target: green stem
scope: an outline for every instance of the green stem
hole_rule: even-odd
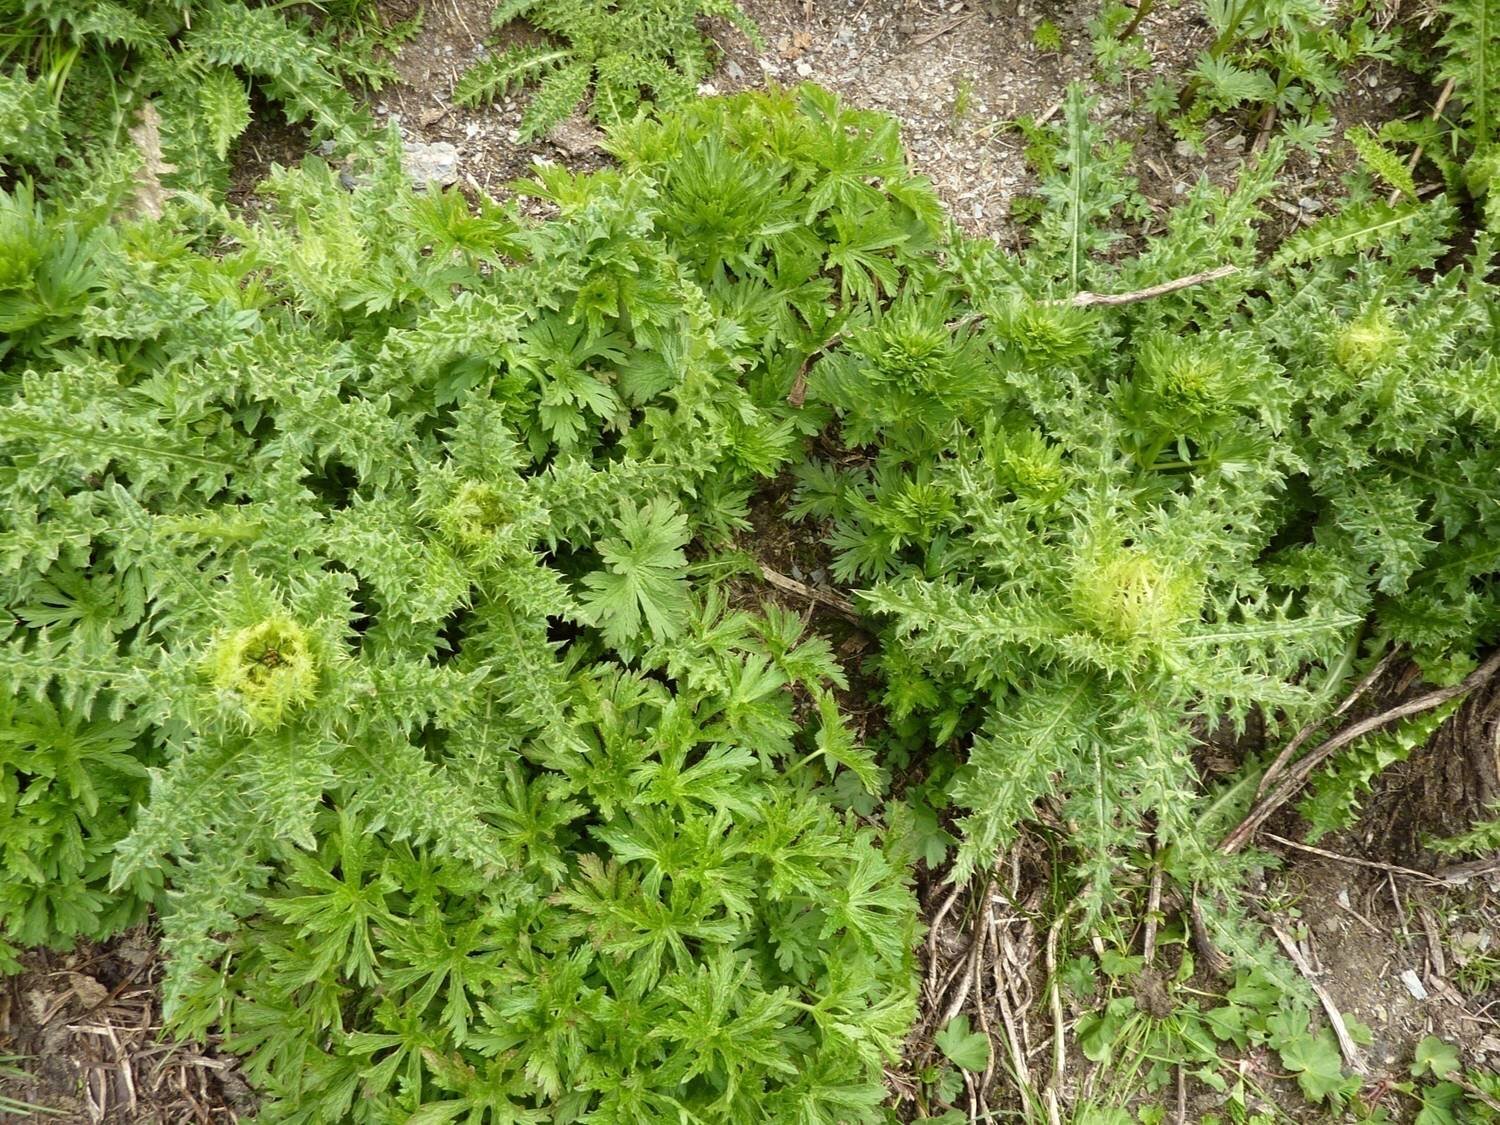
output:
[[[1151,14],[1155,5],[1155,0],[1139,0],[1135,15],[1118,36],[1121,42],[1126,42],[1133,36],[1144,19]]]
[[[1146,472],[1156,467],[1157,459],[1162,452],[1174,439],[1174,435],[1168,433],[1159,438],[1142,452],[1138,452],[1135,458],[1141,472]]]
[[[1230,9],[1230,15],[1226,22],[1225,28],[1215,39],[1209,50],[1210,56],[1217,61],[1233,42],[1245,14],[1246,6],[1252,0],[1241,0]]]

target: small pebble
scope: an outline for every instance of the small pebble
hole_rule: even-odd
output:
[[[1305,196],[1298,200],[1298,208],[1307,212],[1316,212],[1321,210],[1322,204],[1317,200],[1311,197]]]
[[[1196,153],[1192,144],[1185,140],[1179,140],[1174,147],[1174,153],[1179,157],[1186,159],[1191,159],[1195,157]]]
[[[1223,144],[1223,147],[1226,152],[1232,152],[1241,150],[1245,147],[1246,139],[1243,134],[1237,133],[1228,138]]]
[[[1413,969],[1402,970],[1400,977],[1401,982],[1408,992],[1418,1001],[1428,999],[1428,993],[1423,982]]]
[[[805,61],[799,61],[796,65],[796,70],[799,75],[805,78],[811,76],[813,72],[813,68]]]
[[[738,62],[733,59],[729,59],[725,65],[725,71],[727,76],[732,79],[737,80],[744,78],[744,71]]]

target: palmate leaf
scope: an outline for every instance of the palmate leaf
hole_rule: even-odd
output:
[[[817,127],[794,97],[743,98],[745,136],[718,105],[664,144],[684,151],[710,133],[771,204],[715,279],[705,281],[664,208],[682,184],[646,160],[627,174],[548,178],[565,220],[541,223],[493,208],[475,219],[458,196],[417,202],[390,150],[351,192],[320,161],[277,172],[265,190],[277,205],[251,218],[186,203],[160,223],[120,223],[94,244],[27,198],[0,227],[0,299],[21,308],[0,360],[0,474],[19,535],[0,556],[9,621],[0,640],[0,676],[25,699],[140,737],[80,764],[92,788],[44,802],[44,778],[0,792],[11,865],[72,895],[69,910],[36,909],[38,938],[123,925],[158,900],[172,953],[171,1015],[181,1029],[224,1034],[278,1120],[642,1120],[874,1122],[881,1074],[912,1021],[915,908],[905,872],[862,818],[843,815],[814,775],[786,768],[811,748],[873,790],[881,777],[825,690],[842,679],[827,639],[804,642],[796,614],[729,610],[727,594],[695,596],[686,548],[694,535],[731,522],[757,480],[794,456],[807,427],[754,385],[827,320],[835,242],[863,255],[870,298],[904,278],[917,251],[916,188],[898,201],[881,180],[905,181],[892,131],[825,101]],[[236,89],[275,64],[301,80],[264,8],[247,25],[218,2],[182,44],[224,74],[222,121],[211,129],[196,89],[182,95],[200,156],[234,142]],[[89,818],[82,878],[53,865],[53,823]],[[110,770],[140,747],[150,778],[126,777],[135,799],[123,813]],[[43,291],[34,281],[53,256],[75,260],[79,284]],[[736,312],[756,306],[777,334],[763,339]],[[0,911],[39,896],[8,881]],[[839,238],[829,211],[860,213]],[[678,215],[713,206],[705,188]],[[169,225],[192,207],[192,232]]]
[[[639,507],[623,506],[614,524],[620,536],[601,539],[597,549],[607,569],[585,576],[586,591],[580,599],[582,619],[601,628],[607,641],[615,647],[630,648],[643,639],[640,635],[643,620],[651,636],[659,640],[675,637],[686,623],[688,611],[685,547],[690,538],[686,517],[669,501],[657,498]]]
[[[970,1031],[968,1015],[964,1014],[956,1017],[943,1027],[934,1038],[934,1042],[948,1059],[956,1066],[974,1073],[981,1073],[987,1068],[990,1058],[990,1041],[988,1035],[978,1031]]]
[[[1261,70],[1249,70],[1236,66],[1229,58],[1209,56],[1206,52],[1200,58],[1193,72],[1194,77],[1203,83],[1205,91],[1216,106],[1227,110],[1245,103],[1264,103],[1274,99],[1276,92],[1275,86],[1270,76]]]

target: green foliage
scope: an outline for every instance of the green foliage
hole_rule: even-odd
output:
[[[1284,1072],[1308,1102],[1345,1104],[1360,1090],[1360,1078],[1345,1074],[1337,1042],[1331,1029],[1314,1026],[1306,1002],[1259,969],[1240,970],[1222,995],[1209,995],[1187,985],[1195,970],[1195,959],[1180,927],[1163,930],[1165,945],[1179,948],[1179,964],[1169,980],[1145,966],[1141,957],[1123,955],[1107,947],[1097,964],[1092,956],[1075,958],[1062,972],[1075,999],[1093,999],[1093,1006],[1078,1021],[1078,1044],[1085,1057],[1102,1066],[1104,1097],[1087,1109],[1102,1121],[1116,1120],[1109,1114],[1143,1094],[1160,1097],[1179,1069],[1218,1094],[1233,1120],[1249,1120],[1249,1109],[1271,1097],[1241,1060],[1274,1050]],[[1367,1030],[1354,1025],[1350,1030],[1357,1041],[1368,1042]]]
[[[1322,0],[1203,0],[1203,13],[1215,37],[1198,59],[1180,98],[1181,113],[1173,118],[1174,130],[1196,139],[1210,115],[1251,111],[1264,123],[1272,110],[1280,116],[1288,139],[1310,147],[1327,135],[1331,125],[1329,103],[1344,87],[1342,71],[1359,60],[1391,60],[1398,41],[1396,34],[1376,27],[1373,13],[1358,4],[1343,12]]]
[[[1417,200],[1417,191],[1413,176],[1405,161],[1395,152],[1383,145],[1367,126],[1356,126],[1345,133],[1346,138],[1359,155],[1361,161],[1370,172],[1406,199],[1412,201]]]
[[[1109,0],[1101,6],[1096,16],[1089,21],[1088,28],[1097,69],[1103,79],[1111,85],[1120,85],[1128,72],[1146,70],[1153,58],[1144,45],[1143,38],[1134,32],[1154,5],[1154,0],[1149,0],[1140,8]],[[1038,46],[1043,48],[1045,39],[1056,37],[1055,27],[1052,36],[1045,36]]]
[[[1032,31],[1032,42],[1038,50],[1055,53],[1062,49],[1063,42],[1060,27],[1050,20],[1042,19]]]
[[[708,17],[728,22],[758,47],[762,45],[758,31],[733,0],[503,0],[491,18],[497,30],[522,19],[551,38],[549,43],[513,46],[474,65],[461,76],[455,91],[456,100],[470,104],[490,101],[519,86],[538,85],[520,125],[523,140],[543,135],[589,98],[589,115],[607,126],[631,120],[648,100],[665,109],[685,104],[712,71],[712,44],[698,23]]]
[[[681,549],[690,541],[686,518],[659,501],[639,510],[624,509],[615,524],[622,537],[601,539],[596,546],[607,570],[585,576],[589,590],[581,602],[581,619],[602,626],[605,639],[617,649],[627,649],[640,631],[643,617],[652,640],[669,641],[680,633],[688,614],[689,603],[684,575],[687,560]]]
[[[1426,845],[1434,851],[1444,855],[1481,857],[1487,854],[1500,850],[1500,815],[1476,822],[1466,831],[1450,837],[1429,840]],[[1491,806],[1491,811],[1500,813],[1500,809]]]
[[[1229,193],[1201,185],[1139,257],[1109,260],[1132,194],[1117,162],[1103,159],[1080,92],[1074,92],[1041,189],[1047,204],[1021,261],[967,246],[939,278],[904,287],[874,316],[845,318],[838,343],[810,368],[808,401],[833,410],[845,442],[868,448],[868,457],[800,468],[795,511],[822,526],[839,578],[867,585],[862,603],[888,623],[881,658],[888,708],[897,721],[925,715],[935,740],[957,739],[966,758],[949,791],[963,814],[956,875],[984,869],[1039,802],[1052,802],[1066,825],[1090,903],[1108,901],[1119,859],[1138,845],[1148,820],[1175,876],[1231,890],[1236,869],[1215,853],[1205,810],[1216,807],[1191,760],[1197,730],[1241,726],[1253,714],[1296,721],[1326,705],[1325,678],[1348,675],[1346,654],[1359,631],[1411,643],[1426,664],[1471,653],[1495,634],[1493,516],[1468,480],[1497,456],[1491,397],[1492,291],[1484,277],[1489,246],[1428,284],[1420,276],[1442,258],[1455,211],[1449,202],[1356,208],[1306,230],[1255,272],[1254,224],[1275,165],[1269,158]],[[1228,262],[1248,270],[1239,278],[1116,310],[1080,311],[1058,303],[1073,292],[1135,290]],[[1316,792],[1330,822],[1389,755],[1381,742],[1358,748]],[[1406,748],[1440,719],[1430,715]]]
[[[294,122],[309,121],[318,135],[335,138],[346,149],[358,144],[366,119],[342,84],[346,80],[378,82],[386,75],[370,53],[340,39],[342,30],[374,7],[366,0],[344,4],[343,21],[326,12],[318,21],[288,5],[248,6],[240,0],[115,0],[81,3],[71,0],[0,0],[0,170],[52,182],[59,197],[84,192],[101,176],[117,194],[132,191],[134,166],[143,166],[168,189],[217,196],[225,189],[229,149],[249,123],[249,83],[255,85]],[[160,120],[159,137],[143,138],[139,131],[147,120]]]
[[[810,91],[708,104],[616,135],[622,169],[581,178],[551,169],[529,188],[560,212],[547,223],[449,192],[413,193],[392,138],[349,191],[321,161],[272,174],[257,221],[182,199],[159,221],[67,214],[21,190],[0,194],[5,350],[0,359],[0,485],[6,496],[0,674],[9,687],[0,742],[0,934],[22,945],[104,936],[156,909],[171,958],[166,1007],[178,1031],[221,1031],[267,1097],[263,1120],[519,1120],[872,1121],[914,1009],[915,911],[899,842],[883,848],[873,818],[843,811],[825,781],[878,793],[882,774],[841,715],[832,691],[847,685],[828,645],[783,611],[739,611],[687,561],[744,526],[749,491],[788,462],[804,423],[784,400],[794,369],[843,308],[875,308],[906,261],[931,256],[938,235],[931,192],[908,175],[891,125]]]
[[[960,1015],[948,1023],[934,1038],[934,1043],[954,1065],[974,1073],[982,1073],[990,1061],[991,1044],[988,1036],[979,1032],[970,1030],[968,1015]]]
[[[1466,179],[1468,188],[1476,195],[1486,195],[1500,170],[1495,145],[1500,138],[1500,5],[1493,0],[1453,0],[1442,7],[1449,20],[1440,45],[1446,51],[1440,76],[1454,82],[1458,107],[1458,135],[1467,150]]]
[[[522,189],[553,217],[407,184],[394,137],[366,146],[344,80],[372,77],[316,46],[369,31],[347,4],[321,29],[280,9],[213,0],[85,6],[46,2],[18,8],[0,106],[8,158],[37,174],[63,157],[64,177],[0,192],[0,680],[0,948],[104,937],[155,909],[171,955],[168,1016],[179,1031],[221,1033],[266,1097],[266,1121],[874,1121],[915,1009],[913,859],[968,879],[1039,819],[1067,862],[1050,889],[1093,925],[1134,888],[1142,855],[1195,897],[1206,933],[1238,967],[1223,1004],[1197,1004],[1186,932],[1162,928],[1181,968],[1165,1013],[1151,1001],[1155,967],[1119,951],[1100,958],[1103,996],[1077,1024],[1084,1055],[1160,1087],[1176,1061],[1227,1087],[1222,1051],[1273,1050],[1310,1100],[1344,1104],[1356,1088],[1235,897],[1256,856],[1223,857],[1215,845],[1248,801],[1262,761],[1234,741],[1254,724],[1274,744],[1324,711],[1376,650],[1400,642],[1426,670],[1461,667],[1500,633],[1500,516],[1483,486],[1500,468],[1500,343],[1491,234],[1464,231],[1457,194],[1421,202],[1386,133],[1351,136],[1369,169],[1407,197],[1395,205],[1366,197],[1261,256],[1259,222],[1286,146],[1275,141],[1231,189],[1201,182],[1158,219],[1074,86],[1058,124],[1024,129],[1040,185],[1023,254],[960,236],[907,165],[894,124],[812,88],[702,102],[688,98],[709,64],[699,16],[738,17],[728,2],[501,4],[497,23],[525,17],[555,41],[512,49],[464,79],[470,101],[535,77],[525,131],[543,132],[589,94],[618,166],[586,176],[544,167]],[[796,481],[789,513],[819,535],[878,642],[865,662],[885,723],[847,720],[832,646],[783,609],[749,613],[713,577],[746,568],[714,553],[752,528],[751,497],[783,471]],[[1300,1],[1210,8],[1218,38],[1194,78],[1200,112],[1270,105],[1314,132],[1341,63],[1390,44]],[[225,161],[249,117],[250,84],[357,152],[354,190],[318,160],[272,174],[253,220],[217,205]],[[1350,749],[1317,779],[1303,810],[1317,831],[1346,822],[1365,786],[1443,720],[1436,712]],[[129,218],[125,129],[160,118],[166,214]],[[1471,135],[1484,137],[1486,68],[1473,13],[1455,18]],[[992,1047],[960,1014],[936,1042],[953,1065],[982,1073]],[[1114,306],[1077,294],[1134,293],[1229,265],[1234,273]],[[1128,66],[1135,20],[1112,8],[1099,26]],[[1200,772],[1208,739],[1239,759],[1222,785]],[[940,1062],[920,1081],[946,1103],[963,1079]],[[1081,993],[1096,969],[1076,958],[1062,978]],[[658,121],[639,112],[643,93],[677,109]]]
[[[1417,1045],[1411,1069],[1413,1076],[1420,1077],[1429,1073],[1438,1078],[1444,1078],[1459,1067],[1459,1059],[1457,1051],[1450,1045],[1435,1036],[1427,1036]]]
[[[1326,834],[1352,825],[1357,818],[1360,796],[1371,789],[1378,775],[1391,765],[1406,760],[1414,750],[1423,745],[1458,707],[1455,702],[1407,720],[1394,728],[1358,741],[1336,759],[1330,769],[1315,776],[1306,795],[1299,804],[1299,811],[1311,828],[1309,838],[1313,843]]]

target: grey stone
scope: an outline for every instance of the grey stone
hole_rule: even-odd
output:
[[[456,147],[448,142],[422,142],[408,141],[404,146],[404,159],[406,170],[418,187],[434,182],[444,186],[453,184],[458,178],[459,153]]]

